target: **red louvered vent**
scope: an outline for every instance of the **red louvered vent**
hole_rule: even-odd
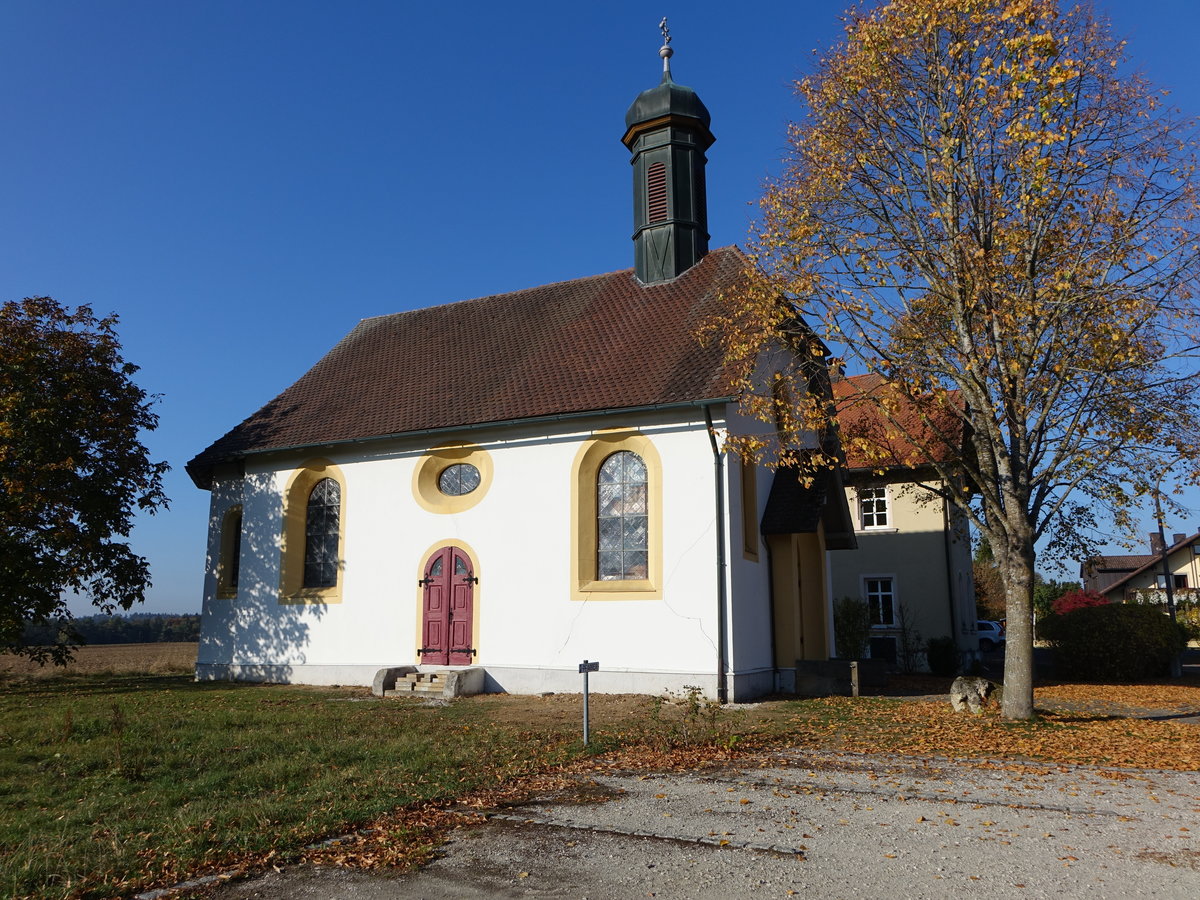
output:
[[[650,164],[647,175],[648,207],[648,224],[654,224],[665,221],[667,217],[667,197],[665,164],[661,162]]]

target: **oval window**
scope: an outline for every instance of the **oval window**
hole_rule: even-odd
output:
[[[481,477],[479,470],[473,465],[468,463],[456,463],[443,470],[438,477],[438,488],[444,494],[451,496],[460,496],[471,493],[480,485]]]

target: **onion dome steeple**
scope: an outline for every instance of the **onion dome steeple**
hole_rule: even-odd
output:
[[[715,140],[710,131],[710,114],[693,89],[674,83],[670,70],[671,41],[665,17],[660,25],[665,40],[658,54],[664,60],[661,84],[640,93],[626,114],[626,131],[622,140],[633,155],[635,272],[641,282],[649,284],[673,279],[698,262],[708,252],[708,241],[705,181],[706,150]]]

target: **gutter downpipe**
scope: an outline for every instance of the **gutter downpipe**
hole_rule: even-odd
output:
[[[774,588],[773,565],[773,556],[770,544],[766,539],[762,538],[766,553],[768,588],[768,601],[770,622],[769,635],[773,677],[773,689],[777,692],[781,692],[781,674],[777,656],[776,627],[776,596]]]
[[[717,612],[718,626],[717,669],[718,683],[717,687],[718,701],[722,704],[728,703],[728,688],[726,666],[727,625],[726,616],[727,598],[726,577],[727,573],[724,480],[724,469],[721,451],[716,441],[710,405],[704,405],[704,412],[714,460],[717,537],[717,588],[718,608]]]

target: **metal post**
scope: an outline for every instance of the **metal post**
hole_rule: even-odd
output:
[[[1170,567],[1169,554],[1165,539],[1164,522],[1160,499],[1156,492],[1155,497],[1155,508],[1161,552],[1161,567],[1167,599],[1168,615],[1173,623],[1177,621],[1173,585],[1173,575]],[[1176,653],[1171,660],[1170,675],[1173,679],[1182,677],[1182,654]]]
[[[1176,622],[1176,611],[1173,587],[1173,578],[1170,566],[1168,548],[1165,541],[1164,523],[1160,500],[1156,494],[1155,499],[1157,526],[1161,549],[1161,564],[1167,600],[1168,613],[1172,621]]]
[[[590,738],[589,729],[589,673],[599,670],[599,662],[591,661],[585,659],[579,666],[578,671],[584,676],[583,693],[583,744],[587,746]]]

